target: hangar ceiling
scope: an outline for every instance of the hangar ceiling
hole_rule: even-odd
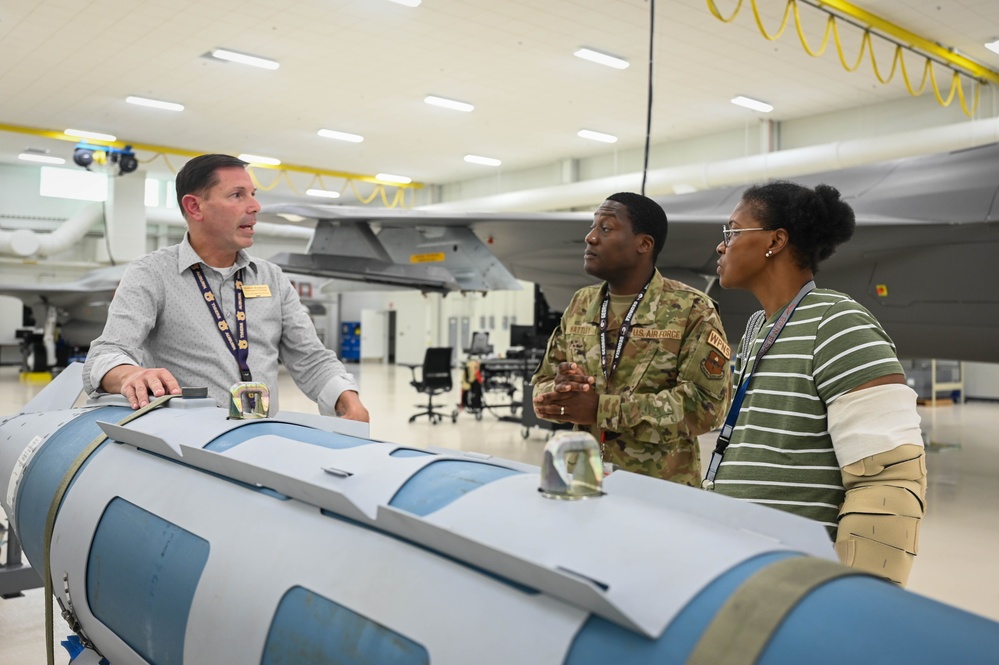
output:
[[[60,131],[69,127],[109,133],[123,141],[200,152],[253,153],[316,169],[372,175],[381,172],[406,175],[422,183],[448,183],[641,147],[644,141],[650,5],[642,0],[425,0],[415,9],[384,0],[302,0],[292,3],[250,0],[29,0],[0,6],[0,125]],[[653,144],[736,130],[758,122],[763,115],[728,103],[736,94],[754,97],[774,105],[773,120],[784,121],[841,111],[862,122],[864,107],[910,97],[899,77],[886,86],[878,82],[867,58],[855,73],[845,71],[832,48],[818,59],[805,54],[792,25],[778,41],[766,41],[759,32],[748,0],[731,24],[713,17],[705,0],[656,2]],[[999,71],[999,56],[982,45],[999,36],[999,3],[989,0],[861,0],[857,4],[893,23]],[[74,144],[28,133],[0,131],[0,162],[17,163],[20,151],[34,147],[70,159]],[[271,58],[281,63],[278,70],[257,69],[205,57],[218,47]],[[572,57],[583,46],[625,57],[632,66],[619,71]],[[801,2],[798,9],[809,41],[819,41],[827,15]],[[185,158],[138,151],[148,172],[170,174]],[[755,0],[768,30],[779,25],[787,0]],[[176,113],[126,104],[129,94],[182,103],[185,111]],[[475,111],[462,113],[424,104],[427,94],[473,103]],[[995,84],[984,87],[977,117],[996,116],[999,103]],[[855,54],[863,32],[843,23],[841,32],[846,53]],[[317,136],[323,127],[364,136],[362,143],[346,143]],[[576,136],[584,127],[618,136],[612,147]],[[466,153],[502,159],[500,168],[463,162]],[[739,0],[715,0],[720,13],[731,16]],[[890,63],[890,46],[876,40],[878,59]],[[906,53],[909,72],[920,71],[922,58]],[[941,124],[955,122],[954,109],[940,109]],[[949,71],[937,65],[938,79],[946,89]]]

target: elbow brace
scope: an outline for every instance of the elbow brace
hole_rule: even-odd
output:
[[[842,563],[884,577],[904,587],[909,575],[918,545],[918,527],[924,511],[926,487],[925,455],[922,445],[905,444],[886,452],[876,454],[843,467],[842,476],[847,492],[839,513],[839,525],[835,548]]]
[[[848,393],[831,402],[828,409],[828,424],[840,466],[846,495],[839,513],[839,526],[835,547],[843,564],[876,574],[902,585],[907,581],[917,549],[919,522],[924,512],[926,491],[926,466],[914,391],[905,385],[888,384]]]

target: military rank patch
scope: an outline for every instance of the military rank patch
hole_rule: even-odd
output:
[[[716,350],[710,350],[707,357],[702,361],[701,366],[702,370],[708,378],[715,379],[719,378],[723,376],[724,368],[728,358],[723,358]]]
[[[709,345],[715,348],[721,353],[725,360],[728,360],[731,356],[731,351],[730,347],[723,338],[717,331],[712,330],[710,333],[707,341]]]

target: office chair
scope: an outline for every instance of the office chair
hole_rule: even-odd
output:
[[[452,391],[452,361],[453,349],[449,347],[432,347],[427,349],[423,364],[403,364],[411,369],[413,379],[410,384],[418,391],[427,394],[428,400],[426,405],[418,404],[417,407],[425,409],[410,417],[409,422],[414,422],[418,417],[427,416],[432,424],[436,424],[449,414],[436,410],[443,405],[434,405],[433,396]],[[415,371],[416,367],[422,367],[421,379],[417,380]],[[452,422],[456,421],[458,413],[455,408],[450,415]]]
[[[471,356],[486,356],[492,354],[494,347],[489,342],[489,331],[477,331],[472,334],[471,342],[469,347],[464,349],[465,354]]]

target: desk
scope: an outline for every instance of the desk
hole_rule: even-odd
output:
[[[525,388],[545,351],[539,349],[527,351],[522,358],[490,358],[470,359],[465,362],[462,405],[480,421],[484,411],[489,410],[501,420],[520,423],[523,419],[516,413],[525,403],[525,399],[516,399],[515,395],[518,390],[523,391],[529,401],[530,390]],[[471,379],[470,372],[478,374],[478,387]],[[464,383],[469,384],[470,398],[465,397]],[[496,412],[497,409],[509,409],[509,414]],[[481,391],[479,395],[475,395],[476,390]]]

